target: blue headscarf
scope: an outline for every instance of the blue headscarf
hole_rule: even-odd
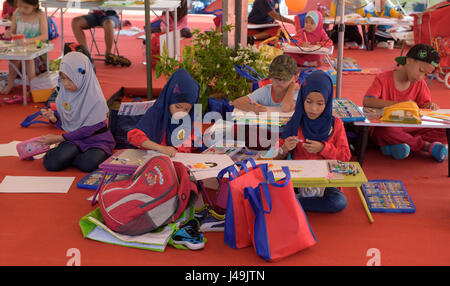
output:
[[[171,139],[172,133],[175,129],[182,130],[178,127],[182,126],[184,138],[191,135],[191,131],[194,120],[194,104],[198,103],[199,95],[199,85],[185,69],[180,68],[172,74],[162,91],[156,100],[153,106],[149,108],[138,123],[136,127],[144,132],[149,139],[156,143],[160,144],[163,140],[164,135],[166,135],[166,142],[168,146],[174,146],[174,145]],[[171,124],[172,118],[169,108],[169,105],[177,103],[188,103],[193,105],[189,115],[191,124],[188,126],[184,123],[184,119],[179,120],[177,124]],[[184,142],[182,138],[178,138],[180,142]]]
[[[281,137],[284,139],[291,136],[297,136],[299,127],[301,128],[304,138],[317,141],[327,141],[332,134],[335,119],[332,113],[333,89],[332,79],[324,71],[319,70],[308,75],[303,82],[298,95],[294,114],[284,128]],[[304,108],[304,103],[308,94],[312,92],[318,92],[322,94],[325,100],[326,106],[323,112],[317,119],[313,120],[309,119]]]

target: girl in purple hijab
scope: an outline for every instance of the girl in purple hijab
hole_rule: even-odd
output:
[[[108,111],[107,104],[89,58],[78,52],[71,52],[64,56],[60,65],[60,89],[56,101],[57,113],[49,109],[41,110],[43,116],[57,127],[66,132],[61,135],[51,134],[41,136],[41,143],[49,145],[58,144],[58,146],[48,151],[44,158],[44,166],[49,171],[60,171],[72,165],[84,172],[92,172],[106,159],[112,154],[115,144],[112,134],[108,129],[106,120]]]

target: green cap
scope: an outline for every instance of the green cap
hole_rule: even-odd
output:
[[[284,54],[274,58],[269,67],[269,78],[274,78],[283,80],[288,81],[292,79],[292,77],[297,75],[298,71],[297,63],[296,62],[291,56]]]
[[[426,62],[432,65],[436,68],[439,66],[440,59],[439,54],[433,47],[425,44],[416,44],[409,50],[406,56],[403,56],[395,58],[396,62],[401,65],[405,65],[406,64],[406,60],[407,58],[411,58],[422,61]]]

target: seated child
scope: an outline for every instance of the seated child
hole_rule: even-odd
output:
[[[292,24],[295,24],[294,21],[281,15],[279,12],[279,4],[280,0],[254,0],[252,8],[248,16],[248,23],[255,24],[263,24],[274,23],[276,20]],[[248,36],[247,38],[248,44],[253,45],[255,41],[260,41],[276,35],[281,27],[270,27],[265,29],[248,29]]]
[[[344,43],[348,46],[352,47],[357,46],[361,46],[363,42],[362,36],[357,25],[347,25],[346,23],[344,34]],[[363,7],[364,5],[361,0],[346,0],[344,8],[344,15],[353,14],[357,14],[365,18],[364,8]],[[332,0],[330,4],[330,17],[335,18],[336,16],[340,16],[339,0]],[[336,45],[338,42],[338,25],[334,25],[332,30],[330,34],[330,38]]]
[[[34,44],[37,39],[43,42],[47,41],[48,37],[48,22],[45,13],[40,10],[39,5],[39,0],[17,0],[17,8],[12,15],[11,24],[11,29],[5,31],[5,38],[11,38],[12,35],[17,35],[21,34],[25,36],[25,44]],[[17,77],[17,73],[16,69],[9,65],[8,83],[0,92],[0,94],[9,94],[14,86],[14,81]],[[25,61],[27,73],[27,79],[30,80],[36,76],[36,68],[34,59]],[[21,62],[16,60],[10,61],[19,71]]]
[[[84,172],[91,172],[97,169],[99,165],[111,155],[115,146],[115,141],[107,126],[106,118],[108,111],[107,104],[89,58],[80,52],[70,52],[63,57],[60,66],[60,76],[61,80],[60,89],[56,101],[56,113],[49,109],[41,109],[42,115],[59,128],[66,132],[61,135],[50,134],[42,136],[41,143],[49,145],[60,143],[58,146],[48,151],[44,157],[44,166],[49,171],[59,171],[67,168],[72,165]]]
[[[299,87],[297,81],[299,74],[296,62],[293,58],[285,54],[274,58],[269,67],[269,77],[273,83],[261,87],[250,94],[234,100],[233,104],[235,107],[244,111],[252,111],[256,113],[262,112],[266,112],[266,106],[281,106],[282,112],[289,112],[294,110]]]
[[[404,18],[403,14],[399,12],[393,7],[386,3],[386,0],[375,0],[373,5],[369,5],[364,8],[365,17],[382,17],[395,18],[402,19]],[[389,28],[389,26],[383,25],[378,25],[377,28],[378,29],[382,31],[387,31],[385,30]]]
[[[180,5],[177,9],[177,30],[180,30],[180,36],[187,38],[191,38],[192,34],[188,25],[188,13],[187,0],[182,0]],[[154,20],[151,24],[151,29],[152,33],[159,33],[163,32],[163,33],[167,31],[167,22],[166,15],[164,12],[159,19]],[[174,23],[173,16],[174,18],[174,12],[169,12],[169,31],[173,31]]]
[[[334,117],[332,113],[333,87],[332,80],[325,72],[318,70],[309,75],[302,84],[296,105],[295,112],[293,116],[284,128],[279,144],[278,154],[275,159],[285,159],[293,150],[293,160],[318,160],[327,159],[344,161],[348,161],[351,156],[343,123],[338,117]],[[342,210],[346,207],[347,203],[346,197],[339,189],[327,187],[328,188],[299,188],[299,200],[305,211],[328,212],[337,212]]]
[[[328,37],[328,36],[323,28],[323,19],[322,14],[317,11],[309,11],[306,15],[305,19],[304,28],[302,28],[298,17],[296,17],[295,25],[296,27],[296,35],[292,38],[298,41],[297,45],[303,47],[310,47],[314,45],[319,46],[331,47],[333,43]],[[306,66],[313,67],[320,66],[321,64],[322,55],[290,53],[289,53],[288,54],[293,57],[299,66]]]
[[[16,0],[5,0],[3,3],[2,14],[2,18],[4,19],[11,20],[13,12],[16,10],[17,6]],[[9,27],[5,28],[8,29]]]
[[[135,128],[128,132],[127,138],[130,143],[140,148],[145,149],[154,150],[172,157],[176,155],[178,149],[183,148],[182,144],[191,139],[194,121],[194,104],[198,103],[199,95],[199,85],[186,70],[181,68],[174,72],[156,100],[153,106],[148,109]]]
[[[402,101],[415,101],[420,108],[435,110],[440,108],[438,105],[431,101],[431,96],[430,91],[424,79],[428,74],[432,74],[438,66],[440,59],[438,52],[431,46],[423,44],[417,44],[410,49],[405,57],[396,57],[397,63],[402,66],[397,70],[384,72],[376,76],[374,81],[367,91],[363,101],[364,107],[383,108]],[[397,159],[403,159],[409,156],[411,150],[415,152],[422,151],[429,152],[437,161],[442,162],[447,158],[448,146],[443,144],[447,143],[445,129],[425,128],[375,127],[372,134],[374,143],[381,147],[381,150],[384,155],[390,155]]]

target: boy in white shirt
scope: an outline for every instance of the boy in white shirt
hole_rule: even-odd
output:
[[[250,94],[239,98],[233,101],[233,105],[237,108],[244,111],[252,111],[256,113],[265,112],[267,111],[266,106],[280,106],[283,113],[295,110],[295,104],[299,89],[297,81],[299,73],[296,61],[290,56],[285,54],[276,57],[269,66],[269,77],[273,83],[261,87]]]

